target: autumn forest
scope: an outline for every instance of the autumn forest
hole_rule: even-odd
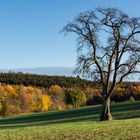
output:
[[[31,112],[38,112],[50,110],[60,110],[72,108],[76,108],[82,106],[87,106],[97,104],[101,104],[102,102],[100,83],[96,84],[93,82],[77,77],[78,78],[70,77],[66,77],[39,75],[30,74],[16,73],[1,73],[0,76],[0,83],[1,81],[0,90],[0,115],[2,116]],[[111,98],[112,103],[124,101],[131,101],[140,100],[140,83],[136,82],[124,82],[114,91],[115,93]]]

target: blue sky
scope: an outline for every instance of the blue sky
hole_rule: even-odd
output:
[[[86,10],[93,9],[97,7],[117,7],[122,10],[126,12],[131,16],[140,16],[140,0],[0,0],[0,68],[26,68],[39,67],[62,66],[75,66],[76,60],[76,45],[75,38],[70,35],[64,37],[64,35],[59,33],[60,30],[79,13]]]

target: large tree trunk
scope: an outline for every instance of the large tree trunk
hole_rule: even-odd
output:
[[[104,98],[102,105],[102,111],[100,117],[100,121],[104,121],[111,120],[113,119],[111,114],[110,111],[110,97],[109,97],[105,99]]]

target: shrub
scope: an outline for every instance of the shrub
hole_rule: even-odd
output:
[[[72,88],[68,89],[66,91],[66,103],[71,104],[75,107],[79,107],[78,106],[83,104],[86,103],[87,99],[85,93],[78,89]]]
[[[132,95],[129,100],[129,101],[134,102],[135,100],[135,99]]]

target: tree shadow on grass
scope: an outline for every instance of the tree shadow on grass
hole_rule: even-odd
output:
[[[96,106],[86,107],[76,109],[60,111],[53,111],[41,113],[39,113],[28,115],[18,116],[14,118],[4,119],[0,120],[0,129],[18,128],[32,126],[50,125],[55,124],[60,124],[78,122],[97,121],[99,121],[99,118],[101,110],[101,105]],[[136,103],[132,105],[125,103],[125,105],[113,105],[111,109],[112,114],[115,119],[125,119],[136,118],[140,117],[140,104]],[[136,113],[135,112],[135,111],[139,111]],[[132,114],[133,113],[134,113],[136,114]]]
[[[100,117],[98,116],[94,116],[94,118],[91,114],[91,116],[87,116],[82,118],[74,118],[60,119],[53,121],[42,121],[31,123],[33,122],[28,123],[24,122],[24,123],[7,124],[8,125],[0,125],[0,129],[6,129],[21,128],[35,126],[41,126],[48,125],[48,126],[56,124],[56,125],[59,124],[59,125],[68,123],[72,123],[77,122],[77,123],[80,122],[87,122],[96,121],[94,120]]]
[[[100,113],[98,112],[101,110],[96,110],[96,112],[93,108],[89,107],[90,108],[83,108],[71,110],[61,111],[56,112],[52,112],[42,113],[43,114],[38,113],[33,115],[27,116],[18,117],[14,118],[4,119],[0,120],[0,128],[2,124],[3,125],[7,125],[11,124],[9,125],[28,124],[32,124],[38,122],[40,125],[42,122],[48,124],[59,123],[63,122],[64,123],[70,121],[68,122],[79,121],[88,120],[89,117],[90,119],[90,117],[95,120],[98,118],[93,116],[95,115],[95,116]]]

